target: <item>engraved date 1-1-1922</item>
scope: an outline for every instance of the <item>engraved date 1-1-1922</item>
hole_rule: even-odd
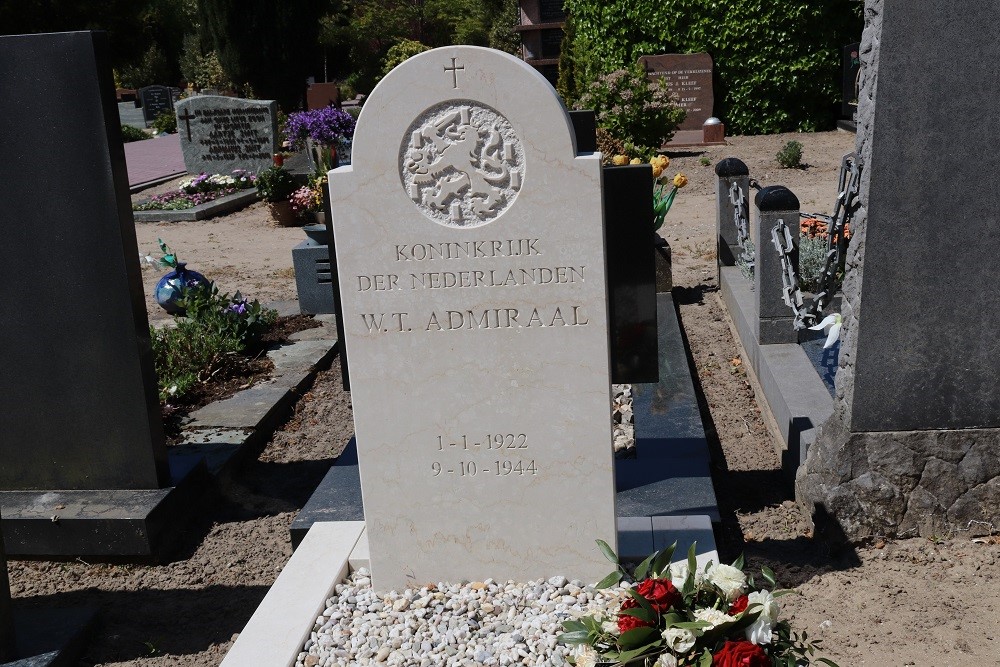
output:
[[[454,439],[437,436],[438,451],[444,451],[449,449],[466,450],[464,451],[481,449],[490,450],[513,449],[524,449],[528,447],[526,441],[526,434],[500,433],[488,433],[481,439],[474,436],[463,435],[459,438]]]

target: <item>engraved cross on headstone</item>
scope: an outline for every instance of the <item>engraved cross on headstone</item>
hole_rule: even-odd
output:
[[[187,133],[187,138],[190,142],[192,138],[190,127],[190,120],[196,118],[196,117],[189,109],[185,109],[185,115],[179,115],[178,118],[180,120],[184,120],[185,122]]]
[[[458,89],[457,80],[457,71],[466,69],[464,66],[456,66],[456,62],[457,58],[451,58],[452,63],[452,67],[444,67],[444,72],[452,72],[453,76],[453,88]]]

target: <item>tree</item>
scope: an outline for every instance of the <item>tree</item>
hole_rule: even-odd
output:
[[[296,0],[292,2],[275,0],[199,0],[199,11],[203,34],[212,45],[227,76],[246,94],[278,101],[280,106],[287,110],[300,108],[304,92],[306,78],[319,54],[318,39],[320,18],[327,4],[324,0]]]

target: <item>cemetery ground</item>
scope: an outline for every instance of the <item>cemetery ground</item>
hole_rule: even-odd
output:
[[[769,564],[783,585],[797,588],[799,595],[782,598],[796,628],[824,641],[827,656],[843,665],[921,665],[1000,664],[1000,580],[992,575],[1000,564],[1000,539],[968,537],[959,532],[932,540],[913,538],[852,548],[827,539],[814,539],[808,520],[791,501],[791,489],[780,473],[772,435],[756,403],[718,294],[714,255],[714,164],[723,157],[738,156],[762,184],[784,184],[796,193],[805,212],[830,213],[834,202],[836,177],[842,155],[853,150],[854,135],[835,133],[730,138],[731,145],[675,154],[668,172],[685,171],[691,182],[680,194],[661,231],[672,247],[674,288],[713,456],[713,476],[723,521],[716,537],[723,560],[731,560],[744,551],[752,569]],[[163,565],[12,560],[9,564],[13,597],[50,606],[89,604],[100,607],[102,623],[80,665],[199,666],[217,665],[290,556],[289,524],[353,432],[350,397],[341,387],[339,364],[333,363],[298,401],[295,411],[255,461],[248,462],[209,499],[185,531],[170,562]],[[216,281],[220,289],[268,302],[296,298],[290,248],[304,238],[300,229],[272,227],[265,204],[257,204],[240,212],[206,221],[136,225],[140,252],[157,255],[156,238],[165,240],[188,265]],[[803,170],[780,169],[774,156],[793,137],[804,145]],[[152,288],[160,274],[143,273],[147,310],[152,321],[168,318],[151,299]],[[138,195],[145,196],[176,186],[168,183]]]

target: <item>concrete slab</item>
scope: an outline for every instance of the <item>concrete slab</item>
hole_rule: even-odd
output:
[[[291,404],[292,396],[287,387],[282,386],[260,385],[240,392],[228,399],[212,403],[191,413],[190,420],[186,426],[193,429],[216,428],[222,427],[229,428],[256,429],[261,428],[270,420]]]
[[[618,536],[618,554],[621,559],[643,559],[654,551],[652,521],[651,517],[625,517],[619,516],[617,520]]]
[[[367,534],[367,530],[364,530],[359,538],[357,543],[351,553],[349,560],[350,569],[353,571],[362,568],[370,569],[370,555],[368,538]]]
[[[327,522],[314,525],[286,565],[222,662],[220,667],[245,667],[249,665],[265,665],[269,667],[292,667],[312,628],[311,622],[321,613],[335,586],[348,574],[350,557],[361,536],[364,526],[363,522]]]
[[[364,516],[356,443],[353,436],[344,450],[317,487],[310,498],[297,515],[290,527],[291,541],[293,548],[297,548],[313,524],[318,522],[337,521],[364,521]]]
[[[815,440],[816,430],[832,413],[833,399],[826,385],[801,345],[792,343],[767,345],[759,345],[753,328],[756,317],[752,291],[737,267],[720,267],[721,294],[735,329],[737,341],[743,350],[753,377],[758,402],[769,409],[782,444],[783,469],[792,479],[798,466],[804,459],[809,445]]]
[[[663,549],[676,542],[673,562],[684,561],[691,546],[695,545],[697,561],[700,567],[704,567],[708,561],[719,562],[711,518],[706,515],[696,515],[692,516],[652,516],[653,545],[656,550]]]

